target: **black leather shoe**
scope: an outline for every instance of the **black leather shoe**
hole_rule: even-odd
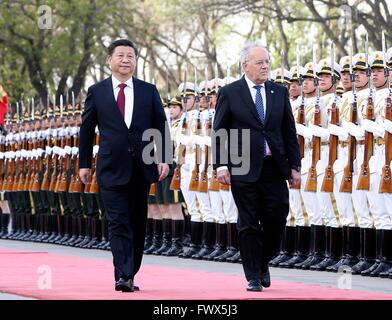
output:
[[[133,292],[134,290],[133,282],[132,279],[129,279],[127,280],[123,278],[121,278],[116,282],[115,286],[115,290],[117,291],[128,292]]]
[[[262,286],[266,288],[270,287],[271,283],[270,276],[270,274],[268,266],[264,268],[263,269],[261,275],[260,281]]]
[[[140,291],[140,289],[137,285],[133,284],[133,287],[134,291]]]
[[[248,280],[248,285],[246,289],[248,291],[260,292],[262,291],[262,287],[259,279],[254,279],[249,281]]]

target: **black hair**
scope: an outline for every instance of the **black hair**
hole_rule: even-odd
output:
[[[108,54],[110,57],[113,53],[116,47],[121,46],[128,46],[133,48],[135,52],[135,55],[138,56],[138,50],[134,43],[131,41],[127,39],[119,39],[114,41],[109,45],[108,50]]]

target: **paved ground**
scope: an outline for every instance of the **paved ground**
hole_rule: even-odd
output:
[[[353,275],[337,274],[325,272],[305,271],[293,269],[271,268],[272,284],[274,280],[291,281],[323,285],[335,288],[342,288],[349,291],[350,286],[352,290],[363,290],[373,292],[378,292],[392,294],[392,279],[371,278]],[[143,260],[143,265],[156,265],[177,268],[187,268],[195,270],[200,270],[243,275],[242,264],[221,263],[183,259],[175,257],[167,257],[150,255],[146,255]],[[108,260],[112,260],[111,253],[107,251],[75,248],[50,244],[7,240],[0,240],[0,247],[16,250],[46,252],[88,258],[95,258]],[[26,299],[31,300],[31,298],[0,293],[0,300],[15,300]]]

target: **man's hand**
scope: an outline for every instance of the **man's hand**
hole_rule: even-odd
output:
[[[289,184],[290,188],[296,189],[300,189],[301,181],[301,173],[294,169],[291,169],[291,177],[289,179]]]
[[[217,178],[218,182],[226,185],[230,185],[230,174],[228,169],[224,169],[217,171]]]
[[[79,176],[83,184],[86,184],[91,183],[91,169],[87,168],[82,168],[84,169],[79,169]]]
[[[159,181],[161,181],[166,178],[169,172],[169,165],[165,163],[162,163],[158,164]]]

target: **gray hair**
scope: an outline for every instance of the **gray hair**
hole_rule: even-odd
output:
[[[247,43],[242,49],[240,52],[240,59],[241,65],[247,61],[249,60],[249,55],[250,49],[255,48],[261,48],[266,50],[268,54],[269,60],[271,60],[270,54],[267,48],[258,41],[254,41],[254,42]]]

